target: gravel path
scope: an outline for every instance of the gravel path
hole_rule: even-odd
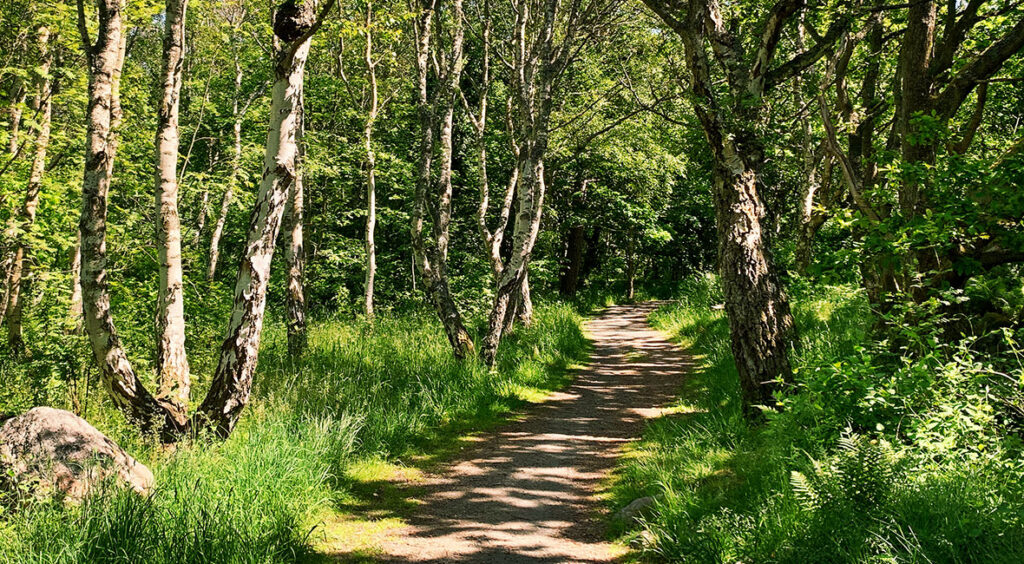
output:
[[[605,517],[596,495],[626,443],[639,436],[645,419],[659,415],[675,396],[691,361],[682,351],[647,326],[646,318],[659,304],[651,302],[636,305],[611,307],[587,325],[594,347],[589,367],[582,369],[571,386],[528,410],[525,417],[486,435],[476,444],[460,454],[457,460],[426,480],[420,506],[408,520],[408,525],[382,547],[386,562],[573,563],[611,562],[621,555],[623,549],[605,541]]]

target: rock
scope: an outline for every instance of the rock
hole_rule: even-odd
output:
[[[291,42],[303,36],[314,25],[317,15],[312,0],[286,0],[276,9],[273,26],[274,34],[285,42]]]
[[[35,492],[44,495],[57,493],[64,496],[65,501],[80,502],[96,484],[111,478],[125,484],[137,493],[144,494],[152,489],[154,482],[152,471],[129,455],[119,446],[84,420],[70,412],[48,407],[35,407],[22,415],[7,420],[0,429],[0,479],[32,484]]]
[[[614,519],[627,524],[631,524],[639,519],[645,511],[653,506],[657,500],[653,497],[649,496],[645,496],[634,500],[614,514]]]

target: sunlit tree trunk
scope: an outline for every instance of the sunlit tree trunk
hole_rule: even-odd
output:
[[[291,187],[295,179],[299,148],[297,140],[304,70],[312,35],[335,2],[327,0],[318,18],[312,16],[313,7],[311,3],[294,4],[287,2],[279,7],[276,13],[274,30],[281,43],[275,52],[274,83],[272,88],[269,129],[266,144],[262,180],[255,201],[246,242],[236,281],[231,317],[210,391],[199,410],[200,423],[211,428],[218,436],[227,436],[232,431],[249,399],[258,356],[272,257]]]
[[[518,160],[517,211],[513,228],[512,253],[499,275],[488,321],[488,327],[480,352],[481,360],[490,367],[494,366],[499,345],[506,327],[506,316],[510,306],[515,309],[517,298],[532,318],[532,303],[529,298],[527,272],[530,257],[539,231],[546,188],[544,163],[548,145],[550,117],[553,105],[553,92],[558,78],[571,61],[572,46],[579,24],[575,10],[568,13],[561,29],[555,30],[560,18],[558,1],[550,0],[543,3],[540,13],[532,16],[527,3],[523,2],[517,6],[513,42],[515,54],[513,83],[517,104],[520,136]],[[532,25],[537,27],[536,33],[531,30]]]
[[[457,359],[471,355],[474,347],[450,290],[447,269],[448,247],[452,208],[452,191],[451,172],[453,115],[456,89],[461,75],[464,24],[462,10],[462,0],[454,0],[452,4],[451,39],[448,52],[439,54],[443,75],[433,96],[428,90],[428,79],[431,56],[431,38],[437,0],[422,0],[416,26],[416,52],[418,103],[421,130],[420,149],[412,225],[412,241],[418,268]],[[432,176],[435,134],[439,145],[439,172],[436,182]],[[433,220],[432,240],[427,242],[424,231],[424,222],[429,206]],[[437,199],[428,203],[432,186]]]
[[[846,25],[841,21],[832,25],[814,48],[773,70],[772,63],[785,26],[804,8],[803,0],[785,0],[775,3],[752,34],[754,49],[749,57],[744,54],[745,40],[735,34],[741,29],[718,2],[689,1],[681,4],[660,0],[643,0],[682,39],[696,113],[711,151],[713,163],[713,194],[717,223],[719,268],[729,322],[732,350],[740,380],[744,413],[753,420],[760,417],[757,405],[775,405],[773,393],[780,388],[779,383],[792,378],[788,352],[794,338],[793,318],[768,246],[761,174],[765,164],[763,141],[758,129],[765,116],[763,97],[767,90],[819,60]],[[709,50],[723,71],[731,95],[722,99],[710,73]]]
[[[169,409],[146,390],[129,361],[116,331],[110,306],[109,279],[107,268],[106,239],[108,196],[117,146],[117,130],[121,117],[119,97],[119,82],[125,54],[125,35],[122,0],[102,0],[98,2],[98,25],[96,42],[92,43],[88,37],[84,1],[78,0],[79,27],[88,61],[89,76],[85,165],[82,187],[82,212],[79,226],[81,235],[81,280],[84,326],[107,388],[113,401],[129,418],[145,430],[158,432],[182,428],[185,422],[174,418],[174,410]]]
[[[162,96],[159,103],[156,142],[157,161],[155,198],[157,254],[159,267],[159,281],[156,318],[156,366],[159,386],[158,397],[172,406],[178,419],[185,420],[191,383],[185,344],[185,332],[182,259],[181,250],[181,228],[178,210],[177,164],[179,143],[179,106],[184,54],[184,30],[187,0],[167,0],[166,4],[163,53],[162,84]]]
[[[20,76],[15,75],[12,80],[10,91],[10,104],[8,112],[10,123],[8,150],[9,154],[13,156],[17,154],[20,142],[20,128],[26,91],[24,86],[24,82]]]
[[[76,227],[76,236],[75,243],[71,251],[70,265],[71,275],[71,296],[69,302],[69,314],[74,324],[73,334],[81,334],[83,329],[82,313],[83,315],[82,303],[81,280],[81,232]]]
[[[303,137],[304,101],[300,85],[298,116],[296,123],[297,131],[294,139],[298,145],[294,170],[294,179],[290,186],[285,218],[285,262],[287,270],[286,299],[287,327],[287,337],[289,356],[294,360],[300,357],[306,346],[306,313],[304,272],[305,268],[305,258],[303,234],[304,208],[303,162],[304,154]]]
[[[20,353],[26,352],[22,324],[24,301],[23,293],[25,284],[24,276],[30,266],[29,247],[29,234],[34,224],[40,195],[50,137],[52,108],[49,72],[52,59],[50,48],[50,30],[44,25],[37,29],[37,43],[40,56],[40,63],[35,81],[36,93],[32,106],[36,113],[37,128],[35,134],[33,159],[24,201],[18,219],[18,229],[13,256],[11,260],[8,287],[7,309],[8,341],[11,350]]]
[[[366,257],[364,291],[364,312],[367,318],[372,320],[374,316],[374,285],[377,267],[375,238],[376,214],[375,154],[372,143],[374,126],[378,113],[378,87],[376,73],[376,65],[373,59],[372,4],[368,0],[366,10],[365,50],[364,58],[369,86],[369,105],[364,130],[364,146],[366,154],[365,170],[366,178],[366,197],[367,215],[365,227],[365,245]]]

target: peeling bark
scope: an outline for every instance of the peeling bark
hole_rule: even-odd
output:
[[[184,55],[184,27],[188,0],[166,0],[162,78],[162,96],[159,104],[156,140],[155,208],[156,218],[156,243],[159,268],[159,281],[156,318],[156,368],[159,387],[157,397],[171,407],[177,420],[186,420],[191,383],[190,373],[185,346],[185,330],[180,218],[178,212],[178,193],[177,166],[179,143],[179,107]]]
[[[114,324],[110,303],[106,248],[106,237],[108,197],[117,147],[117,131],[121,118],[119,84],[125,53],[126,34],[124,29],[122,0],[101,0],[97,1],[98,29],[96,43],[90,41],[87,30],[84,0],[78,0],[78,20],[89,71],[86,147],[82,189],[83,204],[79,227],[81,235],[81,280],[84,326],[107,389],[116,406],[145,431],[160,433],[164,438],[183,427],[184,422],[174,418],[170,409],[146,390],[127,357]]]
[[[295,140],[298,146],[294,168],[294,178],[290,187],[284,226],[285,232],[285,261],[287,272],[286,295],[287,339],[290,359],[297,360],[306,348],[306,312],[304,279],[305,261],[303,234],[304,204],[304,192],[302,167],[304,156],[303,136],[304,104],[303,92],[300,85],[298,115],[296,126]]]
[[[462,54],[464,31],[462,0],[454,0],[452,4],[450,51],[443,58],[442,75],[438,81],[437,92],[432,93],[427,89],[431,51],[432,26],[438,0],[422,0],[416,23],[416,52],[418,103],[421,141],[412,225],[412,239],[415,258],[427,292],[431,298],[456,358],[465,358],[472,354],[474,347],[450,290],[447,272],[447,262],[452,192],[451,174],[452,158],[452,132],[455,95],[462,69]],[[435,135],[439,145],[438,165],[440,170],[436,182],[432,175]],[[428,242],[423,231],[428,208],[433,219],[432,240]],[[428,196],[432,192],[436,195],[436,200]]]
[[[294,41],[288,42],[294,22],[289,22],[290,13],[279,13],[275,21],[275,32],[282,41],[276,50],[268,136],[266,144],[262,179],[250,219],[247,240],[236,280],[232,313],[209,394],[200,406],[197,423],[210,428],[217,436],[226,437],[231,433],[249,399],[257,361],[266,303],[266,291],[270,276],[270,266],[291,186],[295,179],[298,154],[297,136],[304,71],[312,36],[334,4],[334,0],[328,0],[316,21]]]
[[[375,173],[376,161],[373,146],[373,132],[379,109],[378,88],[375,63],[373,58],[372,4],[367,1],[365,25],[365,45],[364,60],[369,86],[369,99],[368,110],[364,128],[364,147],[366,155],[365,167],[366,183],[366,204],[367,214],[364,237],[366,257],[364,291],[364,312],[368,320],[372,320],[374,316],[374,285],[377,268],[375,235],[376,219],[376,192]]]

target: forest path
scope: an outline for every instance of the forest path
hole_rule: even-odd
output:
[[[647,317],[660,304],[649,302],[641,304],[611,307],[587,324],[593,348],[590,364],[579,371],[572,385],[527,410],[523,418],[483,435],[478,442],[458,455],[457,459],[417,484],[420,504],[393,537],[384,543],[377,558],[387,562],[572,563],[610,562],[622,554],[623,548],[605,541],[605,521],[597,494],[626,444],[640,435],[645,419],[657,416],[676,396],[692,359],[647,324]]]

